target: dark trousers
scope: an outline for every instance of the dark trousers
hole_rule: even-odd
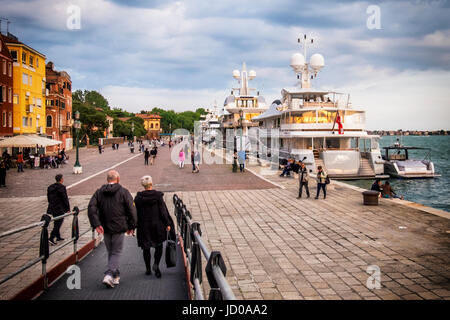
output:
[[[24,172],[23,168],[23,164],[21,163],[17,163],[18,168],[18,172]]]
[[[304,186],[305,188],[305,189],[307,197],[310,197],[310,194],[308,185],[308,181],[304,182],[300,182],[299,191],[298,197],[301,197],[302,195],[302,190]]]
[[[53,230],[52,230],[50,235],[50,239],[61,238],[60,231],[60,229],[63,223],[64,218],[59,220],[54,221],[54,225]],[[58,216],[53,216],[56,217]]]
[[[163,249],[163,245],[162,243],[158,245],[155,248],[154,258],[155,260],[154,265],[155,263],[158,267],[159,269],[159,265],[162,255]],[[143,249],[143,254],[144,260],[146,267],[147,270],[152,270],[150,269],[151,263],[151,249]]]
[[[244,169],[244,164],[240,164],[239,167],[240,165],[240,171],[241,173]]]
[[[149,158],[145,157],[145,165],[148,165],[148,159]]]
[[[0,186],[5,186],[6,180],[6,168],[0,168]]]
[[[318,198],[320,193],[320,189],[322,189],[323,190],[324,198],[326,198],[326,184],[324,183],[318,183],[317,186],[317,191],[316,198]]]

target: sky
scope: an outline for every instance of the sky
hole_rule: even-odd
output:
[[[353,107],[366,110],[366,128],[370,130],[437,130],[442,129],[449,130],[450,108],[450,0],[374,1],[330,1],[258,0],[254,1],[234,0],[207,1],[193,0],[184,1],[142,0],[0,0],[0,16],[11,21],[9,31],[25,43],[46,55],[47,61],[54,61],[56,69],[68,71],[72,79],[74,89],[97,90],[107,98],[111,107],[119,107],[132,112],[158,107],[180,111],[211,107],[216,103],[220,108],[236,81],[232,77],[232,70],[241,68],[243,62],[257,73],[249,86],[257,88],[269,104],[280,97],[282,88],[297,86],[297,79],[289,65],[291,54],[304,51],[296,39],[304,34],[314,39],[314,44],[308,48],[307,58],[317,52],[325,57],[325,65],[311,85],[315,88],[349,93]],[[379,9],[379,19],[374,21],[373,4]],[[368,28],[368,20],[370,26],[379,21],[378,28]],[[79,8],[79,16],[74,16]]]

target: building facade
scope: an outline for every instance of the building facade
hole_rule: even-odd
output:
[[[72,102],[71,79],[68,73],[64,71],[58,71],[54,70],[54,63],[50,61],[46,66],[46,91],[47,95],[46,100],[46,116],[45,120],[46,134],[48,138],[54,139],[62,142],[59,148],[64,148],[69,151],[73,146],[73,135]]]
[[[147,131],[146,135],[145,136],[146,139],[159,139],[161,130],[161,118],[159,115],[153,114],[136,114],[136,116],[142,118],[144,121],[144,127]]]
[[[12,69],[13,61],[2,35],[0,34],[0,137],[9,137],[13,135],[13,102],[12,104],[13,96],[13,73]]]
[[[45,73],[45,55],[18,40],[15,36],[9,34],[3,37],[4,41],[10,52],[13,62],[13,134],[41,134],[45,135],[46,107],[46,97],[45,84],[46,80]]]

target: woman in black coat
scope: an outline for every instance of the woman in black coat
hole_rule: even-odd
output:
[[[138,220],[137,225],[137,234],[138,246],[142,248],[144,260],[146,267],[146,274],[151,276],[151,257],[150,248],[155,247],[153,270],[158,278],[162,276],[159,268],[159,264],[162,256],[163,247],[163,243],[167,238],[167,232],[169,232],[169,236],[171,240],[175,240],[174,224],[163,198],[164,193],[152,189],[152,180],[151,176],[145,176],[141,178],[141,182],[145,189],[144,191],[138,192],[134,200],[137,211]]]

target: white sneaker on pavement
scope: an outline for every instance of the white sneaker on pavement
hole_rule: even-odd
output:
[[[114,288],[113,277],[110,275],[105,275],[105,276],[102,282],[104,284],[108,287],[110,288]]]
[[[120,276],[116,276],[118,277],[114,277],[112,282],[114,286],[115,285],[119,285],[120,280]]]

